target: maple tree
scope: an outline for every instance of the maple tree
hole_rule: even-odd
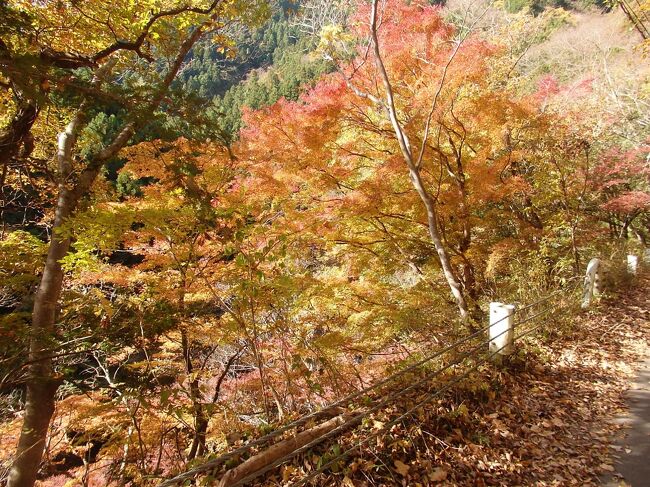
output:
[[[243,138],[262,186],[286,197],[302,211],[285,208],[291,219],[309,220],[310,224],[320,217],[332,240],[374,253],[382,247],[422,275],[422,262],[430,263],[432,243],[442,273],[457,301],[462,318],[468,315],[467,299],[478,302],[484,265],[492,249],[502,241],[504,229],[498,220],[514,216],[520,223],[517,234],[521,237],[543,230],[543,223],[533,202],[533,181],[526,178],[534,161],[544,164],[538,134],[548,123],[529,99],[518,100],[506,90],[495,86],[487,60],[498,59],[498,51],[479,40],[455,39],[453,30],[443,23],[436,8],[401,4],[385,7],[380,34],[392,48],[374,54],[383,63],[374,65],[363,57],[326,80],[295,103],[283,101],[260,113],[248,113]],[[387,130],[393,130],[395,137],[387,137]],[[315,203],[313,193],[321,195]],[[481,233],[480,243],[473,237]]]
[[[601,210],[605,213],[603,220],[608,223],[614,237],[627,238],[631,229],[635,233],[641,244],[645,247],[648,241],[647,228],[647,220],[650,207],[650,192],[648,186],[650,179],[650,169],[647,163],[648,145],[644,144],[639,147],[625,151],[613,149],[604,156],[594,171],[594,176],[591,182],[600,196],[599,201]]]
[[[294,2],[276,2],[273,28],[255,33],[290,49],[263,55],[278,61],[267,69],[255,65],[246,79],[215,100],[209,114],[193,102],[208,74],[223,66],[242,71],[234,46],[269,12],[266,3],[227,0],[210,2],[3,2],[0,6],[0,100],[10,111],[1,114],[2,216],[0,279],[0,332],[14,341],[2,348],[0,391],[27,388],[23,433],[8,485],[33,485],[58,389],[62,397],[50,437],[56,446],[43,471],[71,458],[84,464],[73,472],[79,482],[148,484],[195,461],[368,384],[428,347],[449,343],[484,324],[489,301],[527,302],[581,271],[592,256],[648,244],[648,141],[625,103],[610,111],[589,75],[567,84],[550,74],[534,82],[516,69],[526,50],[569,21],[567,12],[547,11],[533,21],[527,12],[503,15],[502,23],[479,30],[482,14],[463,18],[423,1],[360,1],[351,15],[347,2],[305,2],[304,16],[290,17]],[[387,462],[405,481],[416,475],[403,456]],[[308,32],[300,43],[278,38],[301,26]],[[336,66],[298,96],[297,86]],[[315,53],[304,54],[319,29],[321,42]],[[470,414],[462,408],[448,414],[462,424]],[[430,480],[444,480],[449,473],[440,468]],[[644,90],[637,89],[629,105],[639,104]],[[536,40],[522,40],[533,22]],[[294,76],[298,58],[308,66]],[[615,134],[624,125],[625,140]]]
[[[241,169],[232,154],[219,145],[180,139],[172,142],[150,141],[130,147],[123,152],[128,161],[121,171],[135,180],[145,179],[151,182],[142,188],[142,195],[129,198],[120,203],[103,203],[79,213],[63,227],[75,241],[75,250],[63,260],[69,271],[78,274],[77,280],[102,288],[113,287],[118,296],[132,292],[135,285],[144,286],[156,302],[163,304],[168,316],[164,341],[148,333],[139,340],[125,340],[129,347],[141,348],[149,359],[142,365],[151,370],[182,367],[173,387],[163,384],[141,389],[133,399],[142,402],[138,421],[149,422],[161,414],[146,404],[153,402],[170,411],[157,438],[138,440],[146,449],[155,448],[149,442],[164,442],[165,430],[185,424],[184,416],[189,413],[193,418],[192,437],[186,453],[187,461],[205,453],[209,419],[217,407],[224,378],[235,359],[252,362],[258,372],[260,391],[253,385],[248,394],[259,395],[269,421],[273,415],[268,401],[273,401],[280,417],[286,407],[297,407],[292,395],[299,392],[292,382],[299,378],[286,367],[292,360],[285,355],[294,349],[286,336],[281,340],[276,329],[286,330],[285,306],[295,300],[293,290],[299,280],[292,280],[284,269],[282,238],[277,239],[264,228],[268,217],[263,210],[257,215],[243,200],[235,180]],[[142,257],[138,265],[121,267],[108,264],[93,249],[109,254],[118,248]],[[124,326],[125,314],[109,311],[102,327]],[[215,356],[230,353],[216,385],[213,379]],[[268,363],[278,350],[285,366],[276,371]],[[149,460],[142,458],[141,469],[149,467]],[[285,395],[278,392],[280,386],[289,388]],[[125,304],[107,304],[112,310]]]
[[[30,349],[30,368],[23,431],[7,485],[16,486],[33,485],[44,446],[47,429],[54,407],[54,396],[59,382],[54,373],[48,350],[50,337],[56,333],[55,321],[63,277],[60,260],[66,255],[70,246],[70,238],[58,238],[58,230],[90,190],[100,171],[128,142],[149,116],[159,109],[191,48],[206,32],[216,29],[236,18],[253,19],[263,4],[216,0],[194,4],[146,2],[116,4],[112,2],[94,2],[92,13],[85,10],[87,6],[71,2],[62,2],[55,7],[27,2],[3,3],[2,54],[2,73],[7,82],[3,85],[15,95],[17,112],[2,136],[9,145],[9,150],[3,152],[3,167],[22,150],[29,154],[29,133],[48,91],[54,88],[63,90],[71,85],[78,100],[78,109],[68,109],[68,122],[58,138],[57,165],[58,196],[52,229],[55,237],[51,240],[45,265],[34,301]],[[111,83],[120,93],[130,85],[118,82],[120,71],[128,73],[136,89],[131,98],[118,98],[116,102],[125,107],[123,122],[104,144],[81,153],[84,163],[80,164],[74,158],[82,131],[90,121],[94,104],[113,95],[104,85]],[[147,64],[155,61],[155,56],[168,61],[161,72],[147,70]],[[86,67],[86,82],[79,81],[73,70]]]

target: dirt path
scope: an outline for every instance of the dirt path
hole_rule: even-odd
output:
[[[580,388],[567,386],[575,392],[576,405],[590,396],[595,402],[588,408],[591,416],[583,415],[583,426],[588,425],[594,443],[589,450],[603,460],[594,470],[599,474],[594,483],[610,487],[644,487],[650,484],[650,293],[650,274],[646,273],[635,280],[633,286],[617,295],[602,300],[597,309],[578,320],[579,330],[566,336],[564,353],[556,344],[552,345],[560,362],[566,361],[575,385],[582,383]],[[568,447],[574,443],[573,434],[565,439]],[[607,455],[602,455],[602,446],[608,447]],[[583,409],[577,406],[576,413],[580,413]]]
[[[620,415],[613,420],[613,424],[619,424],[623,426],[622,434],[612,446],[615,472],[603,478],[603,485],[610,487],[621,487],[625,486],[638,487],[643,487],[650,484],[650,356],[646,358],[629,390],[624,395],[629,410]]]
[[[604,300],[591,321],[602,319],[602,323],[597,325],[603,332],[608,342],[603,347],[609,357],[615,359],[613,370],[617,371],[617,385],[604,403],[619,404],[610,417],[610,427],[604,425],[604,429],[616,432],[610,447],[610,457],[612,461],[603,466],[605,471],[600,475],[600,482],[607,487],[644,487],[650,484],[650,292],[650,278],[647,274],[638,278],[633,288],[617,297]]]
[[[630,409],[629,413],[622,418],[629,428],[624,437],[614,446],[620,457],[615,464],[617,472],[621,474],[625,482],[633,487],[642,487],[650,484],[650,357],[644,363],[635,382],[626,395]]]

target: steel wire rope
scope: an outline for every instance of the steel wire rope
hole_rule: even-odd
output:
[[[310,420],[324,415],[327,411],[340,406],[364,395],[369,392],[389,383],[395,379],[451,351],[455,348],[477,337],[495,324],[509,318],[506,316],[494,323],[482,327],[473,333],[459,340],[405,368],[363,389],[354,392],[345,397],[330,404],[319,410],[302,416],[282,427],[275,430],[228,453],[222,455],[201,465],[160,483],[158,487],[169,487],[183,481],[191,478],[196,475],[213,469],[217,467],[241,453],[245,452],[256,446],[262,445],[271,439],[293,428],[304,424]]]
[[[387,396],[381,401],[375,404],[371,409],[363,411],[336,428],[325,434],[320,436],[311,442],[289,454],[288,459],[303,451],[303,449],[308,448],[351,427],[368,415],[380,409],[384,406],[391,403],[396,398],[405,394],[411,390],[431,380],[452,367],[460,363],[492,340],[508,332],[510,330],[504,330],[496,336],[483,341],[469,351],[456,358],[453,362],[446,365],[442,368],[436,370],[405,389],[400,390]],[[215,464],[207,462],[200,466],[186,472],[161,483],[158,487],[167,487],[192,478],[197,474],[206,472],[222,464],[222,462]],[[273,465],[258,472],[250,479],[246,478],[247,481],[260,475],[273,468],[278,465],[272,464]],[[466,337],[461,342],[468,342],[476,333]],[[440,351],[439,355],[442,355],[450,350]],[[222,459],[227,455],[224,455],[218,458]],[[282,462],[287,461],[284,458]],[[233,485],[242,485],[237,483]]]
[[[291,487],[299,487],[306,484],[307,482],[326,470],[337,461],[346,457],[355,450],[369,442],[370,440],[388,432],[391,428],[403,420],[414,412],[430,402],[444,392],[467,377],[472,372],[476,370],[506,347],[508,345],[504,345],[497,350],[489,354],[465,372],[456,378],[446,383],[427,398],[421,401],[397,418],[388,423],[378,431],[372,433],[332,459],[304,478],[291,485]],[[540,324],[514,338],[513,342],[520,338],[541,327],[544,323]],[[228,487],[236,487],[243,484],[239,482]],[[290,457],[278,462],[276,466],[291,458]],[[262,475],[266,471],[261,470],[256,476]]]
[[[427,356],[413,364],[363,389],[354,392],[345,397],[330,404],[319,410],[302,416],[282,427],[275,430],[232,451],[222,455],[201,465],[160,483],[158,487],[170,487],[184,481],[192,478],[199,474],[212,470],[238,455],[264,443],[295,427],[302,425],[312,419],[322,416],[329,411],[364,395],[369,392],[389,383],[399,377],[451,351],[455,348],[475,338],[493,326],[510,317],[505,315],[503,318],[482,327],[471,334]],[[537,301],[521,307],[516,307],[513,314],[520,312],[547,301],[566,289],[562,288],[555,291]],[[400,396],[425,381],[430,380],[459,362],[455,362],[429,375],[417,383],[402,391],[395,397]],[[482,342],[472,350],[472,352],[509,331],[505,330],[501,333]],[[550,309],[550,307],[543,311],[514,324],[514,326],[529,321]],[[350,426],[347,422],[326,435],[314,440],[319,443],[324,439],[328,438],[333,431],[338,431],[341,426]],[[467,358],[467,353],[461,356],[461,361]],[[575,276],[566,282],[570,282],[579,276]],[[303,450],[298,450],[293,454],[297,454]],[[269,470],[264,470],[260,475]],[[500,349],[493,353],[498,353]]]
[[[360,413],[348,420],[343,424],[326,433],[259,470],[228,486],[229,487],[236,487],[241,485],[260,476],[299,454],[322,442],[326,439],[334,436],[356,425],[365,417],[379,410],[383,407],[394,402],[395,399],[401,396],[427,382],[431,382],[436,377],[455,366],[460,364],[467,358],[472,356],[478,350],[483,347],[491,341],[511,330],[504,330],[499,334],[484,341],[469,351],[456,358],[453,362],[427,375],[417,382],[408,387],[388,396],[371,408]],[[501,347],[490,355],[490,357],[500,352],[505,347]],[[486,361],[487,359],[475,366],[475,368]]]
[[[513,337],[513,341],[519,340],[520,339],[526,336],[543,327],[547,324],[546,321],[545,321]]]
[[[158,485],[160,487],[165,487],[191,478],[197,474],[205,472],[217,467],[227,460],[227,456],[233,455],[238,451],[236,450],[228,454],[221,456],[215,460],[220,460],[217,464],[215,461],[207,462],[196,468],[188,471],[164,482]],[[457,361],[447,366],[443,369],[435,371],[411,386],[398,392],[388,396],[378,405],[377,409],[391,402],[387,399],[393,399],[403,394],[434,377],[450,367],[459,363],[488,342],[484,341],[470,351],[461,356]],[[455,348],[460,344],[469,341],[481,332],[486,330],[480,330],[453,344],[449,346],[444,350],[439,351],[436,355],[441,356]],[[336,429],[337,432],[341,431],[347,427],[351,426],[351,423],[370,414],[373,410],[362,413],[347,421],[340,429]],[[250,447],[255,446],[251,442],[246,449],[242,447],[243,451],[247,451]],[[318,438],[318,443],[323,439],[329,436],[322,436]],[[400,371],[400,375],[404,375],[407,369]],[[388,378],[383,381],[389,382]],[[500,334],[506,333],[507,330]],[[272,436],[277,436],[278,433]],[[421,366],[424,362],[419,364]]]
[[[539,317],[552,310],[552,307],[548,307],[519,321],[513,324],[513,328],[515,328],[519,325],[526,323],[533,320],[538,317]]]
[[[373,433],[344,452],[335,457],[305,478],[292,485],[292,487],[298,487],[325,470],[336,461],[346,456],[373,438],[380,435],[424,405],[463,379],[506,347],[507,344],[495,351],[491,352],[467,371],[451,381],[446,383],[431,396],[418,404],[377,432]],[[360,416],[365,417],[384,406],[383,401],[371,409],[356,416],[345,423],[296,450],[273,462],[262,469],[257,471],[230,485],[229,487],[235,487],[240,486],[254,479],[275,468],[290,459],[329,438],[351,427],[357,423]],[[428,375],[424,379],[404,390],[394,395],[391,399],[398,397],[417,386],[436,377],[442,372],[460,363],[479,348],[475,348],[464,354],[454,362]],[[550,306],[516,324],[522,324],[530,321],[552,310]],[[479,347],[489,343],[510,330],[506,330],[482,342]],[[513,342],[537,329],[545,323],[541,324],[513,338]],[[545,299],[540,302],[549,300]]]

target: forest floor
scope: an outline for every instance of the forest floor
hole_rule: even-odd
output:
[[[638,277],[631,286],[614,295],[603,297],[593,310],[583,312],[570,324],[550,322],[545,331],[525,339],[518,352],[504,368],[485,366],[438,400],[423,408],[408,421],[392,428],[390,433],[360,448],[318,478],[317,485],[370,486],[391,485],[415,486],[438,485],[566,486],[579,485],[637,486],[626,465],[639,472],[641,465],[648,469],[647,452],[642,451],[644,440],[647,449],[648,405],[638,401],[629,407],[636,376],[650,357],[650,274]],[[303,477],[325,461],[352,446],[371,431],[398,416],[422,397],[416,393],[372,418],[360,428],[339,439],[339,444],[306,454],[263,480],[264,485],[277,485]],[[645,413],[634,408],[645,406]],[[643,430],[637,421],[645,422]]]

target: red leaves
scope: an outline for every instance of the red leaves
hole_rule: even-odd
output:
[[[432,47],[439,43],[444,42],[453,32],[453,27],[442,19],[439,7],[430,5],[428,2],[422,1],[406,2],[402,0],[389,0],[381,3],[379,31],[380,43],[390,47],[391,55],[390,65],[396,62],[401,58],[412,60],[414,53],[431,60]],[[362,38],[367,37],[367,25],[370,12],[370,6],[368,2],[359,2],[359,7],[354,19],[358,35]]]
[[[606,210],[618,213],[629,214],[639,211],[650,210],[650,193],[636,190],[624,192],[608,201],[602,205],[602,208]]]
[[[591,77],[584,78],[570,84],[560,85],[555,76],[549,74],[541,78],[538,82],[538,88],[534,96],[538,102],[546,103],[550,100],[561,95],[573,99],[590,94],[593,90],[592,86],[594,79]]]
[[[538,83],[538,90],[536,94],[538,98],[543,100],[560,92],[560,86],[556,78],[552,75],[548,75],[541,78]]]
[[[647,211],[650,207],[650,166],[647,159],[650,153],[650,143],[646,142],[637,148],[625,151],[614,149],[604,155],[601,162],[595,169],[592,183],[595,190],[601,191],[604,202],[600,204],[602,209],[624,215],[632,215],[643,211]]]

